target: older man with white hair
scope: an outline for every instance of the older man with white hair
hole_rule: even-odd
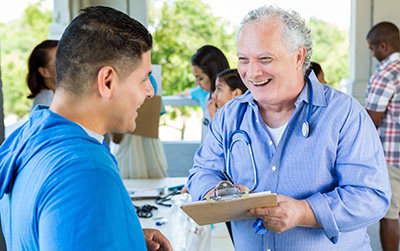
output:
[[[195,157],[188,183],[189,190],[194,200],[199,200],[214,193],[213,189],[224,177],[220,169],[226,169],[232,179],[241,189],[259,192],[268,190],[278,194],[278,207],[252,209],[247,215],[258,218],[231,222],[234,244],[237,250],[371,250],[366,228],[384,216],[389,204],[391,193],[383,151],[373,123],[364,108],[353,98],[319,82],[314,74],[305,77],[305,72],[309,65],[312,49],[311,32],[297,13],[286,11],[274,6],[265,6],[248,13],[242,22],[237,39],[238,71],[249,92],[229,102],[219,110],[210,125],[210,132]]]

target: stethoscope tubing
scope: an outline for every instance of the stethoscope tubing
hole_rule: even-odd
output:
[[[248,135],[244,130],[239,129],[245,113],[247,109],[247,103],[240,109],[237,125],[235,130],[230,133],[228,138],[227,145],[227,153],[226,170],[228,174],[232,175],[230,171],[230,159],[231,151],[233,146],[236,142],[240,141],[244,143],[248,146],[250,156],[253,168],[253,175],[254,179],[253,186],[250,191],[254,190],[258,184],[258,176],[252,149],[250,137]],[[310,135],[310,123],[313,106],[313,89],[311,81],[309,77],[306,74],[305,77],[309,86],[310,96],[309,107],[308,114],[306,120],[302,124],[302,135],[306,138]],[[242,134],[246,139],[240,138],[236,138],[238,139],[233,140],[233,135],[237,133]]]

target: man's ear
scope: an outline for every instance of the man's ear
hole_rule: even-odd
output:
[[[43,67],[39,67],[38,70],[42,77],[45,78],[49,78],[51,77],[50,74],[49,70],[47,68]]]
[[[108,99],[112,96],[112,92],[113,92],[119,80],[119,78],[115,70],[110,66],[103,66],[99,71],[97,75],[97,88],[100,95],[104,98]]]
[[[389,48],[389,44],[387,42],[383,41],[382,40],[379,44],[380,50],[383,51],[387,51]]]
[[[301,69],[303,66],[303,65],[305,58],[306,52],[306,48],[303,46],[301,46],[298,50],[297,48],[296,55],[296,63],[297,69]]]

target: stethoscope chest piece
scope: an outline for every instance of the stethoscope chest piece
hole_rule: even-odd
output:
[[[302,134],[306,139],[309,135],[309,130],[310,132],[309,127],[309,123],[306,121],[304,121],[302,125]]]

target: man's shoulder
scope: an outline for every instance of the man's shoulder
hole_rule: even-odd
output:
[[[25,146],[22,152],[21,160],[24,166],[28,168],[36,168],[49,175],[53,175],[54,173],[65,174],[72,173],[78,170],[83,171],[87,171],[97,169],[106,169],[117,170],[117,164],[109,151],[95,139],[89,136],[79,125],[72,123],[64,124],[60,124],[39,129],[26,140]]]
[[[102,145],[94,139],[89,138],[85,137],[77,138],[68,138],[50,147],[50,151],[54,152],[54,156],[58,159],[60,164],[68,166],[73,165],[77,165],[81,167],[81,169],[92,169],[108,167],[113,166],[117,166],[109,151]]]

